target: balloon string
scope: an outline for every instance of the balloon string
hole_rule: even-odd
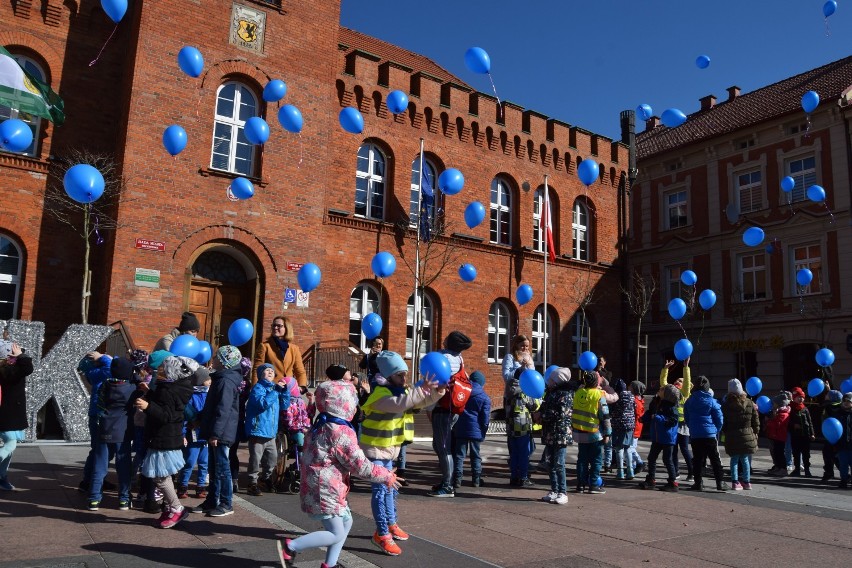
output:
[[[810,131],[812,125],[811,120],[811,115],[810,113],[806,113],[806,129],[804,133],[804,137],[808,139]]]
[[[825,19],[825,29],[826,33],[825,34],[827,38],[831,36],[829,21],[827,17]]]
[[[95,222],[94,231],[96,238],[96,245],[100,245],[103,244],[104,240],[102,236],[100,235],[99,230],[99,220],[98,216],[95,216]]]
[[[688,339],[688,337],[687,333],[682,325],[680,320],[675,320],[678,325],[682,331],[684,335],[684,338]]]
[[[299,135],[300,141],[299,140],[300,150],[300,157],[297,168],[298,167],[300,167],[303,161],[304,147],[304,142],[300,131]]]
[[[823,204],[827,212],[829,213],[830,217],[830,223],[833,224],[834,222],[834,217],[832,212],[825,202],[824,200],[823,203]]]
[[[112,32],[100,50],[96,58],[89,63],[89,67],[90,67],[96,64],[104,50],[106,46],[112,38],[118,28],[118,24],[117,23]]]
[[[787,198],[788,204],[790,208],[791,214],[791,215],[795,215],[795,211],[793,207],[792,206],[792,202],[790,194],[789,193]]]
[[[500,115],[502,118],[503,114],[502,104],[501,102],[491,75],[489,71],[487,74],[491,83],[493,92],[494,92],[496,99],[497,97],[498,107],[500,111]]]

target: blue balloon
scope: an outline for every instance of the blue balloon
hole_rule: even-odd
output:
[[[819,104],[820,100],[819,94],[814,91],[807,91],[802,97],[801,101],[801,105],[803,109],[806,113],[810,113],[814,111]]]
[[[476,269],[473,265],[468,263],[460,266],[459,271],[459,275],[462,280],[466,282],[472,282],[476,279],[477,273]]]
[[[750,377],[746,382],[745,389],[748,394],[753,397],[758,395],[762,389],[762,382],[760,378],[756,377]]]
[[[490,72],[490,57],[484,49],[477,47],[470,47],[465,54],[465,61],[466,65],[472,72],[480,74],[486,74]]]
[[[557,365],[551,365],[545,370],[544,377],[545,381],[548,381],[550,376],[552,372],[558,369],[560,367]]]
[[[282,99],[286,95],[287,87],[283,81],[278,79],[273,79],[265,86],[262,95],[264,101],[269,102],[276,102]]]
[[[824,201],[826,197],[825,189],[818,185],[811,185],[807,190],[807,196],[809,200],[818,203]]]
[[[81,203],[92,203],[101,197],[105,188],[105,182],[101,173],[95,168],[88,164],[77,164],[68,169],[64,176],[63,182],[66,193],[74,200]]]
[[[653,110],[651,106],[647,104],[642,104],[637,107],[636,112],[637,115],[641,120],[646,121],[650,119],[653,115]]]
[[[835,360],[835,356],[832,350],[825,348],[820,348],[815,355],[815,359],[818,365],[822,367],[828,367],[832,365]]]
[[[690,270],[685,270],[681,275],[681,280],[684,285],[689,286],[694,286],[697,282],[697,276],[694,272]]]
[[[763,241],[765,236],[764,232],[761,228],[757,227],[749,227],[743,234],[742,238],[744,243],[748,246],[759,246]]]
[[[519,385],[523,393],[529,397],[536,399],[543,398],[545,387],[545,382],[543,377],[537,370],[529,368],[523,371],[519,379]]]
[[[674,347],[674,354],[677,360],[683,361],[690,357],[693,351],[693,345],[689,340],[684,338],[677,341]]]
[[[409,103],[409,98],[402,90],[394,90],[388,94],[386,102],[388,109],[394,114],[399,114],[403,113],[407,110]]]
[[[598,180],[599,176],[599,167],[598,163],[591,159],[583,159],[577,169],[577,173],[580,180],[585,186],[590,186]]]
[[[822,425],[821,428],[823,435],[828,442],[835,445],[840,439],[843,431],[842,423],[834,417],[829,417],[822,421]]]
[[[362,321],[361,326],[362,331],[367,339],[371,340],[379,336],[382,330],[383,324],[382,318],[377,313],[371,313],[366,315]]]
[[[598,358],[595,353],[590,351],[586,351],[581,353],[578,359],[578,364],[581,369],[585,371],[593,371],[597,367],[598,363]]]
[[[704,69],[708,68],[710,64],[710,60],[709,56],[705,55],[701,55],[697,57],[695,62],[697,67],[700,69]]]
[[[533,290],[531,286],[527,284],[521,284],[516,291],[516,299],[520,305],[524,305],[532,299],[533,295]]]
[[[267,123],[263,118],[257,117],[250,117],[246,122],[244,128],[244,133],[249,142],[253,144],[264,144],[269,139],[270,133],[269,127]]]
[[[394,256],[389,252],[383,251],[376,254],[372,259],[371,266],[374,274],[378,277],[390,277],[395,272],[397,263]]]
[[[303,118],[301,113],[298,108],[293,105],[283,105],[278,112],[278,118],[279,122],[284,129],[295,134],[301,132],[303,125]]]
[[[716,301],[716,295],[714,291],[709,289],[704,289],[699,296],[699,303],[703,310],[707,310],[711,309],[715,305]]]
[[[481,224],[484,219],[486,211],[482,203],[473,200],[465,209],[464,216],[465,221],[468,227],[472,229]]]
[[[837,8],[837,2],[834,0],[828,0],[823,6],[823,15],[827,18],[834,14]]]
[[[346,131],[353,134],[360,134],[364,128],[364,119],[360,112],[355,107],[346,107],[341,110],[339,114],[339,122],[342,128]]]
[[[687,306],[683,299],[678,298],[674,298],[669,302],[668,307],[668,311],[670,315],[674,320],[678,320],[682,319],[685,315],[687,310]]]
[[[670,128],[674,128],[683,124],[687,119],[686,115],[678,109],[674,108],[670,108],[665,110],[662,114],[661,121],[664,125]]]
[[[813,274],[808,268],[804,268],[798,270],[796,274],[796,280],[798,285],[804,287],[808,286],[811,282],[813,278]]]
[[[212,347],[210,343],[202,340],[203,341],[199,341],[199,349],[197,353],[194,358],[199,364],[206,364],[211,359],[212,355]]]
[[[464,176],[458,169],[450,168],[441,173],[438,179],[438,187],[445,195],[454,195],[460,192],[464,185]]]
[[[845,394],[845,393],[852,392],[852,377],[849,378],[842,382],[840,388],[841,392]]]
[[[254,188],[252,183],[247,179],[243,177],[237,177],[231,182],[230,189],[231,193],[238,199],[243,200],[251,198],[254,194]]]
[[[813,398],[819,396],[823,392],[825,388],[825,384],[823,379],[819,378],[814,378],[809,381],[807,388],[808,397],[809,396]]]
[[[238,347],[250,341],[254,333],[253,324],[247,319],[241,318],[234,321],[229,327],[228,334],[229,343],[234,346]]]
[[[437,381],[440,384],[445,384],[449,381],[451,374],[451,370],[449,362],[445,356],[439,352],[430,352],[423,357],[420,362],[419,369],[420,374],[426,378]]]
[[[128,6],[127,0],[101,0],[101,5],[108,16],[114,23],[118,24],[126,13]]]
[[[171,125],[165,129],[163,134],[162,143],[164,147],[170,155],[175,156],[184,150],[188,141],[187,132],[179,125]]]
[[[199,50],[191,46],[185,46],[179,51],[178,58],[178,62],[180,69],[193,78],[200,76],[203,70],[204,60],[202,55]]]
[[[781,181],[781,187],[784,192],[789,193],[794,189],[795,185],[795,179],[790,176],[785,176]]]
[[[773,406],[770,398],[764,395],[757,398],[756,403],[758,407],[758,411],[763,414],[769,414],[772,410]]]
[[[169,350],[174,356],[182,356],[194,359],[198,353],[200,348],[199,342],[196,338],[189,334],[181,334],[176,337],[170,345]]]
[[[29,126],[24,122],[18,119],[9,119],[0,123],[0,148],[10,152],[22,152],[29,148],[33,140],[33,133]]]
[[[301,289],[305,292],[309,292],[317,288],[321,281],[321,272],[318,266],[313,263],[307,263],[301,267],[297,274],[297,279]]]

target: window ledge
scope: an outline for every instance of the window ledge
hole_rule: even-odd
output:
[[[255,4],[273,11],[275,11],[281,14],[287,14],[286,10],[283,7],[283,0],[278,1],[254,0],[248,0],[249,3]]]
[[[203,166],[199,166],[198,173],[204,177],[219,177],[229,179],[234,179],[238,177],[245,177],[254,184],[264,189],[270,182],[269,178],[265,177],[245,176],[236,173],[220,170],[218,170]]]
[[[49,164],[47,160],[21,154],[10,153],[4,152],[0,152],[0,166],[3,166],[21,170],[36,171],[47,174]]]
[[[452,237],[470,241],[479,243],[483,243],[484,239],[480,237],[477,237],[460,233],[455,232],[452,233]]]

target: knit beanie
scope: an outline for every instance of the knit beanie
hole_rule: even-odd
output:
[[[740,395],[744,394],[744,390],[742,385],[740,381],[736,378],[729,380],[728,383],[728,393],[736,395]]]
[[[646,393],[646,388],[644,384],[638,380],[631,382],[630,387],[630,391],[635,395],[642,396]]]
[[[841,402],[844,394],[837,390],[830,390],[827,395],[827,399],[829,403],[835,404]]]
[[[796,387],[791,390],[792,398],[800,397],[805,398],[805,394],[803,390],[799,387]]]
[[[554,387],[559,386],[557,385],[568,383],[571,379],[571,372],[570,368],[564,367],[560,367],[553,370],[549,376],[546,382],[547,386]]]
[[[680,394],[680,392],[678,388],[672,384],[667,384],[662,391],[661,398],[665,401],[669,402],[673,404],[677,404]]]
[[[203,366],[199,366],[193,375],[192,382],[194,386],[203,386],[204,382],[208,380],[210,376],[209,370]]]
[[[482,372],[478,371],[474,371],[469,377],[471,382],[479,384],[480,386],[484,386],[486,381],[486,377]]]
[[[112,359],[110,367],[110,373],[113,378],[125,381],[129,381],[133,379],[134,370],[133,365],[130,360],[122,357],[116,357]]]
[[[403,358],[396,352],[386,350],[379,353],[376,358],[376,363],[380,373],[383,377],[388,378],[395,373],[406,372],[409,370]]]
[[[344,366],[340,364],[332,364],[326,369],[325,373],[328,378],[332,380],[342,380],[344,376],[349,370]]]
[[[181,317],[180,323],[178,326],[178,330],[183,333],[194,331],[200,331],[200,325],[199,321],[195,315],[190,312],[184,312]]]
[[[697,385],[700,390],[707,392],[711,390],[710,382],[708,378],[704,375],[700,375],[697,379]]]
[[[132,364],[135,369],[140,369],[144,367],[147,363],[149,354],[146,350],[136,349],[131,351],[129,358]]]
[[[274,366],[268,363],[267,363],[260,365],[256,368],[256,372],[258,380],[260,380],[264,378],[264,373],[267,368],[270,368],[274,370]]]
[[[200,366],[195,360],[187,357],[171,355],[164,360],[162,364],[164,373],[168,382],[173,382],[182,379],[187,379],[193,376]]]
[[[217,350],[216,356],[220,363],[227,369],[239,368],[242,356],[238,348],[232,345],[224,345]]]
[[[471,339],[463,333],[459,331],[453,331],[446,337],[445,344],[447,349],[451,351],[459,353],[470,348],[472,345]]]
[[[158,350],[153,352],[149,355],[148,362],[148,366],[152,369],[158,369],[166,358],[172,356],[170,352],[166,350]]]

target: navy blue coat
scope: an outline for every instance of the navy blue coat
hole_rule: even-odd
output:
[[[215,438],[224,445],[232,445],[237,439],[240,412],[239,395],[239,389],[242,379],[242,375],[238,369],[224,369],[211,374],[212,381],[204,407],[201,413],[200,438],[208,441]]]
[[[127,381],[119,381],[107,380],[102,383],[98,391],[101,404],[104,409],[98,413],[98,441],[102,443],[121,443],[132,439],[132,417],[134,410],[132,406],[133,396],[136,390],[136,386]]]
[[[472,391],[464,410],[453,427],[453,436],[458,438],[476,440],[480,441],[484,440],[488,429],[490,419],[491,405],[490,397],[486,395],[482,386],[472,381]]]
[[[689,429],[690,437],[694,439],[703,439],[716,438],[723,425],[723,417],[720,404],[714,398],[709,391],[695,389],[685,403],[684,408],[684,419]]]
[[[662,401],[656,397],[652,402],[650,407],[643,417],[643,423],[648,425],[651,441],[657,443],[667,445],[673,445],[677,442],[678,428],[678,411],[676,405],[668,401]]]

